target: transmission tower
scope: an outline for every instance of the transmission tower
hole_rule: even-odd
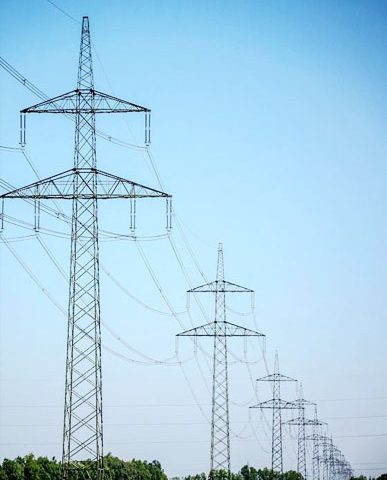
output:
[[[314,419],[307,419],[305,416],[305,410],[306,406],[311,405],[315,405],[315,403],[308,401],[303,398],[303,391],[302,384],[300,384],[299,391],[299,398],[293,402],[298,408],[298,417],[292,419],[284,423],[290,425],[298,425],[298,441],[297,464],[297,471],[303,476],[304,480],[306,480],[307,476],[306,459],[306,435],[305,426],[314,426]]]
[[[330,476],[330,480],[335,480],[336,478],[336,449],[332,437],[330,438],[329,447],[328,445],[329,451],[328,460]]]
[[[322,464],[322,480],[333,480],[333,477],[331,469],[332,457],[331,453],[332,445],[332,439],[328,437],[323,435],[320,439],[320,446],[322,449],[322,455],[320,460],[320,464]]]
[[[141,112],[145,114],[145,141],[149,143],[149,109],[97,91],[94,87],[89,21],[88,17],[83,17],[78,72],[77,86],[75,90],[42,102],[21,111],[21,145],[25,145],[25,116],[30,113],[47,113],[71,115],[75,117],[75,143],[73,168],[61,173],[2,195],[2,203],[7,198],[32,199],[35,204],[35,229],[38,230],[40,221],[40,201],[48,199],[66,199],[72,201],[71,253],[69,289],[67,346],[62,459],[64,480],[70,479],[72,471],[76,471],[77,478],[87,478],[89,474],[79,461],[86,456],[94,462],[97,480],[103,479],[103,432],[102,409],[101,344],[98,228],[98,199],[131,199],[131,227],[134,227],[135,198],[164,197],[167,202],[167,211],[170,211],[170,195],[97,169],[96,152],[96,113],[111,113]],[[166,224],[170,228],[170,218]]]
[[[280,386],[282,382],[291,382],[297,380],[279,373],[279,364],[278,355],[276,352],[274,366],[274,373],[264,377],[257,379],[257,381],[272,382],[273,392],[273,398],[262,402],[249,408],[272,409],[272,472],[283,473],[282,437],[282,410],[287,409],[295,409],[299,407],[294,402],[286,401],[281,398]]]
[[[326,423],[319,420],[317,414],[317,406],[315,406],[315,412],[314,419],[308,424],[313,427],[312,434],[306,436],[306,440],[310,440],[313,442],[312,459],[312,476],[313,480],[320,480],[320,467],[319,469],[320,457],[319,449],[320,441],[324,438],[320,432],[321,426]]]
[[[215,321],[178,334],[177,336],[202,337],[213,337],[213,373],[212,396],[211,439],[211,453],[210,468],[211,472],[222,468],[230,474],[230,446],[229,423],[229,395],[227,349],[227,337],[259,337],[264,335],[255,331],[230,323],[226,321],[226,293],[253,293],[253,290],[234,284],[224,280],[223,244],[219,244],[218,251],[217,271],[216,280],[207,284],[191,289],[188,293],[210,292],[215,295]]]

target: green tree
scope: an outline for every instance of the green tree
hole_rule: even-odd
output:
[[[151,479],[154,480],[168,480],[168,478],[164,472],[161,465],[159,461],[155,460],[153,460],[149,465],[148,463],[148,468],[151,474]]]
[[[298,472],[291,470],[288,471],[283,473],[282,478],[284,480],[303,480],[303,475]]]
[[[41,475],[40,466],[38,462],[34,458],[33,454],[28,454],[28,455],[24,457],[24,479],[27,480],[41,480]]]
[[[257,470],[253,467],[251,467],[247,465],[246,465],[242,467],[240,471],[240,475],[241,475],[243,480],[258,480],[259,478],[258,470]]]
[[[227,471],[223,469],[219,469],[221,470],[211,470],[209,474],[209,480],[228,480],[229,476]]]
[[[183,478],[183,480],[207,480],[207,475],[204,473],[199,473],[201,474],[189,475]]]
[[[264,469],[258,469],[257,474],[258,472],[258,479],[261,480],[273,480],[281,476],[281,474],[272,470],[267,468],[262,468]]]
[[[40,475],[39,480],[61,480],[61,465],[57,462],[55,458],[49,459],[46,457],[38,457],[36,460],[39,466],[40,470]]]
[[[24,465],[19,456],[18,459],[14,460],[4,459],[2,466],[3,472],[5,474],[5,478],[8,480],[24,480]]]

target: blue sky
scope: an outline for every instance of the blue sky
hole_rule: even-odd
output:
[[[165,189],[173,195],[177,216],[203,273],[210,280],[215,275],[217,242],[224,242],[227,279],[254,289],[258,327],[267,337],[267,356],[269,363],[278,349],[283,372],[303,381],[306,398],[319,401],[320,416],[328,420],[335,441],[358,472],[373,475],[387,470],[386,436],[387,432],[386,341],[386,163],[387,2],[284,2],[242,1],[238,2],[58,1],[54,3],[76,19],[89,14],[94,48],[95,88],[152,108],[152,150]],[[65,320],[2,244],[1,253],[1,447],[2,457],[30,452],[60,456],[65,346]],[[125,458],[159,458],[170,476],[208,469],[209,428],[179,367],[140,366],[104,351],[105,449]],[[11,2],[1,2],[1,56],[51,97],[75,88],[80,26],[45,0]],[[103,319],[120,337],[141,352],[160,359],[174,354],[174,335],[182,329],[173,317],[159,316],[133,302],[103,273],[101,277]],[[232,462],[234,470],[245,464],[269,465],[268,425],[257,422],[258,444],[249,424],[246,404],[255,397],[245,364],[231,366],[233,433],[244,432],[232,438]],[[71,168],[72,160],[73,124],[56,116],[28,118],[28,154],[43,177]],[[133,242],[101,242],[101,261],[108,271],[142,301],[162,311],[167,309]],[[185,311],[188,284],[166,238],[142,243],[161,286],[177,311]],[[98,141],[98,167],[156,188],[158,183],[144,153]],[[1,70],[0,145],[18,147],[18,110],[38,102],[36,97]],[[16,253],[62,306],[66,306],[66,285],[35,238],[12,243]],[[19,187],[35,180],[34,174],[20,153],[0,152],[1,178]],[[202,408],[208,414],[210,373],[204,356],[183,366]],[[142,142],[142,121],[130,116],[100,119],[100,128],[132,143]],[[139,236],[163,233],[164,207],[138,206]],[[101,228],[123,231],[128,228],[128,210],[124,203],[101,207]],[[176,225],[172,234],[193,287],[204,282]],[[40,233],[62,267],[68,272],[69,241]],[[6,207],[10,215],[29,222],[33,217],[29,207],[13,204]],[[104,330],[104,345],[132,358],[137,357]],[[295,467],[294,439],[287,434],[286,467]],[[5,234],[9,239],[33,233],[8,225]],[[229,320],[254,328],[252,318],[230,314]],[[205,323],[195,303],[191,304],[193,324]],[[251,366],[254,379],[265,374],[262,360]],[[43,217],[46,227],[68,233],[65,227]],[[234,310],[247,311],[250,304],[232,298]],[[181,357],[188,358],[193,351],[188,343],[180,345]],[[236,340],[231,349],[237,357],[243,354],[243,346]],[[251,344],[251,359],[261,357],[258,347]],[[210,319],[213,308],[209,300],[202,300]],[[183,444],[189,422],[191,443]],[[184,326],[191,326],[188,315],[180,316]],[[270,394],[260,390],[261,399]]]

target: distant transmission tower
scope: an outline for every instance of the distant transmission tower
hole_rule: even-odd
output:
[[[258,381],[272,382],[273,390],[273,396],[271,400],[264,401],[249,408],[272,409],[272,472],[283,473],[282,437],[282,410],[287,409],[294,409],[299,408],[295,403],[281,399],[280,386],[281,382],[297,381],[292,378],[279,373],[279,368],[278,353],[275,354],[274,373],[258,379]]]
[[[216,280],[188,291],[190,293],[207,292],[215,294],[215,321],[178,334],[177,336],[204,337],[214,337],[213,352],[213,374],[212,397],[211,444],[211,455],[210,468],[211,472],[216,470],[225,469],[230,475],[230,446],[229,423],[229,395],[227,349],[227,337],[258,337],[263,335],[255,331],[230,323],[226,321],[226,308],[225,293],[253,293],[253,290],[228,282],[224,280],[223,244],[219,244],[218,250],[217,273]]]
[[[298,408],[298,417],[292,419],[284,423],[287,425],[298,425],[298,443],[297,466],[297,471],[303,476],[304,480],[306,480],[307,476],[306,459],[306,434],[305,427],[314,425],[314,419],[307,419],[305,416],[305,407],[308,405],[315,405],[315,403],[308,401],[303,398],[303,393],[302,384],[300,384],[299,391],[299,398],[293,402]]]
[[[33,199],[35,204],[35,229],[39,230],[40,216],[40,201],[47,199],[66,199],[72,201],[71,258],[69,289],[67,348],[62,463],[63,461],[63,479],[70,479],[72,471],[76,471],[77,478],[89,478],[79,461],[86,456],[94,461],[97,480],[103,479],[103,433],[102,410],[101,344],[98,230],[98,199],[131,199],[131,227],[134,227],[135,198],[152,197],[163,197],[167,199],[167,211],[170,211],[170,196],[163,192],[155,190],[114,175],[97,170],[95,117],[97,113],[145,112],[145,142],[149,143],[149,109],[94,90],[90,34],[88,17],[83,17],[78,73],[77,89],[25,109],[21,111],[21,145],[25,145],[25,116],[29,113],[50,113],[75,115],[75,137],[74,164],[72,169],[2,195],[2,202],[8,198]]]
[[[321,426],[325,424],[325,422],[319,421],[317,413],[317,406],[315,406],[315,414],[313,419],[309,425],[312,425],[313,429],[312,430],[312,434],[306,436],[306,440],[310,440],[313,442],[312,457],[312,476],[313,480],[320,480],[320,453],[319,451],[320,441],[324,438],[320,432]]]
[[[320,439],[320,447],[322,450],[322,454],[320,458],[320,463],[322,474],[322,480],[332,480],[330,467],[331,465],[331,457],[332,439],[324,435]]]

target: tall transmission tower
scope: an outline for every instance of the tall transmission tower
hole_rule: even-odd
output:
[[[274,366],[274,373],[264,377],[257,379],[257,381],[272,382],[273,392],[273,398],[262,402],[249,408],[272,409],[272,472],[283,473],[282,437],[282,410],[289,409],[295,409],[299,407],[294,402],[282,400],[280,389],[281,382],[292,382],[297,380],[279,373],[279,364],[278,355],[276,352]]]
[[[72,91],[21,110],[21,145],[25,144],[25,116],[30,113],[49,113],[75,116],[75,143],[73,168],[56,175],[4,194],[0,197],[4,206],[4,200],[14,198],[35,200],[35,228],[39,229],[40,217],[40,201],[48,199],[64,199],[72,201],[71,253],[69,287],[66,369],[62,460],[64,480],[70,479],[72,470],[77,472],[77,478],[88,478],[88,472],[83,469],[80,460],[86,457],[93,460],[97,480],[103,479],[103,434],[101,356],[100,299],[98,232],[98,199],[131,199],[131,227],[134,227],[135,198],[162,197],[167,200],[167,211],[170,211],[170,195],[97,169],[95,114],[106,113],[116,113],[141,112],[145,114],[145,141],[149,143],[149,109],[97,91],[94,87],[89,21],[88,17],[83,17],[78,71],[77,88]],[[170,228],[170,218],[166,224]]]
[[[306,406],[311,405],[317,405],[303,398],[303,391],[302,384],[300,384],[299,391],[299,398],[293,402],[298,408],[298,417],[292,419],[284,423],[290,425],[294,425],[298,426],[298,440],[297,463],[297,471],[303,476],[304,480],[306,480],[307,476],[306,455],[306,433],[305,426],[314,426],[314,419],[307,419],[305,416],[305,410]]]
[[[220,243],[218,249],[217,271],[216,280],[192,289],[187,293],[213,293],[215,297],[215,321],[178,334],[177,336],[202,337],[213,337],[213,372],[212,395],[211,438],[211,450],[210,471],[225,469],[230,475],[230,446],[229,423],[229,389],[228,376],[227,337],[259,337],[264,335],[260,333],[226,321],[226,293],[253,293],[253,290],[225,281],[224,276],[224,270],[223,247]]]

